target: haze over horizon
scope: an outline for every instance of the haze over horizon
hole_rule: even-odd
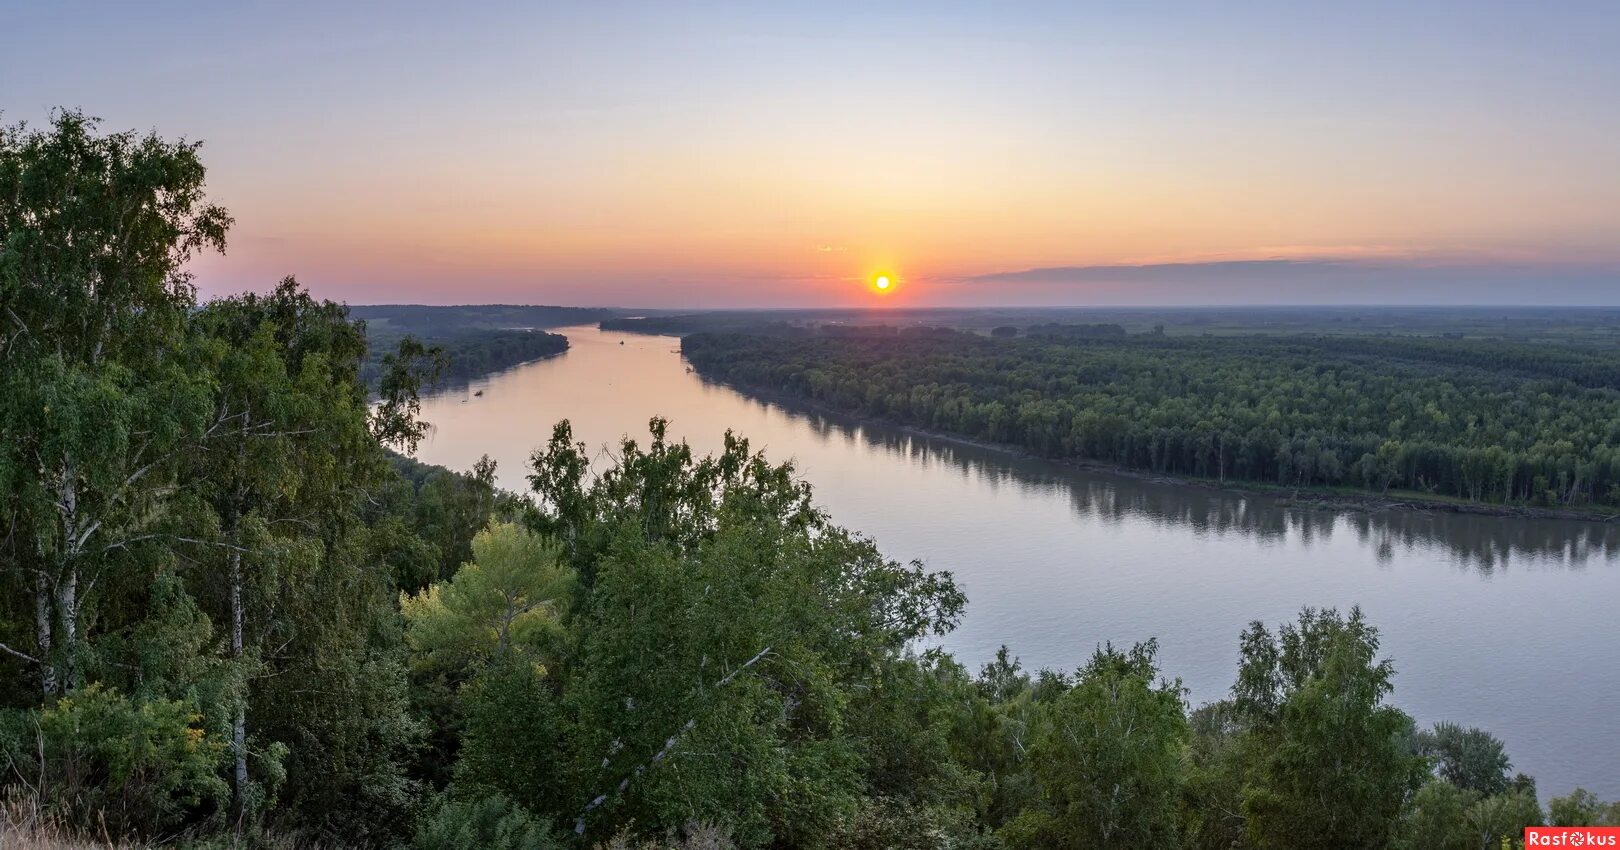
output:
[[[1364,4],[1357,8],[1181,3],[1138,9],[1102,4],[935,5],[822,3],[792,11],[745,4],[488,5],[450,12],[438,4],[287,4],[258,10],[171,1],[152,5],[45,3],[11,11],[0,67],[0,121],[42,123],[55,107],[82,108],[112,130],[131,128],[203,140],[211,195],[237,217],[228,254],[194,266],[205,296],[265,287],[292,273],[319,295],[356,303],[541,303],[701,309],[727,307],[1355,304],[1620,305],[1620,112],[1620,9],[1602,1],[1560,4],[1556,16],[1529,4]],[[897,283],[880,298],[865,284],[881,272]]]

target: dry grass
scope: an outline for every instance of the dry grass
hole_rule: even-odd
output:
[[[40,805],[38,799],[14,793],[0,802],[0,850],[149,850],[151,846],[110,839],[105,835],[93,837],[63,825]],[[681,836],[671,835],[663,839],[637,839],[626,832],[604,844],[596,845],[596,850],[735,850],[735,845],[723,831],[713,826],[693,824],[686,828]],[[315,845],[285,839],[264,845],[289,850],[311,850]]]
[[[104,837],[98,839],[77,835],[65,828],[42,807],[37,799],[29,796],[13,794],[0,803],[0,848],[7,850],[101,850],[138,850],[138,846]]]

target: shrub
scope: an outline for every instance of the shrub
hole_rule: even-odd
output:
[[[475,799],[459,800],[445,798],[420,821],[412,845],[415,850],[454,850],[476,847],[486,850],[554,850],[564,845],[554,837],[550,826],[501,794],[492,794]]]
[[[116,835],[155,834],[187,820],[194,822],[222,811],[230,796],[227,785],[218,774],[226,755],[225,743],[197,726],[201,716],[181,701],[129,698],[112,689],[93,684],[72,692],[43,709],[12,714],[0,741],[17,775],[45,801],[50,815],[68,825]]]

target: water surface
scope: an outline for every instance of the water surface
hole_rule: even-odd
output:
[[[1239,632],[1254,618],[1273,624],[1292,618],[1302,606],[1361,606],[1380,629],[1397,669],[1395,701],[1424,724],[1443,719],[1487,728],[1506,742],[1516,768],[1536,776],[1544,799],[1582,785],[1607,799],[1620,798],[1620,738],[1613,721],[1620,698],[1620,630],[1615,613],[1620,594],[1620,528],[1610,524],[1403,511],[1348,513],[1278,506],[1272,500],[1088,471],[761,402],[701,379],[679,358],[677,339],[564,328],[573,346],[566,354],[511,370],[425,401],[423,415],[436,429],[416,455],[426,461],[465,470],[484,453],[497,460],[502,486],[522,491],[527,458],[561,417],[572,420],[577,438],[604,454],[626,433],[646,441],[645,423],[655,414],[669,418],[671,434],[702,451],[716,451],[729,427],[778,460],[792,458],[836,521],[873,537],[888,556],[954,572],[970,598],[963,624],[943,644],[973,668],[1006,643],[1030,667],[1075,668],[1104,640],[1124,644],[1157,636],[1165,673],[1183,678],[1195,704],[1224,696],[1235,674]]]

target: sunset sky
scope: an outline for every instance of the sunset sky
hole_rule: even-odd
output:
[[[245,11],[230,3],[24,3],[6,11],[0,63],[0,118],[39,123],[54,106],[81,107],[115,129],[136,128],[204,140],[211,194],[237,217],[228,254],[195,267],[205,294],[260,288],[292,272],[321,295],[355,302],[503,302],[672,307],[872,304],[871,275],[893,274],[892,304],[1420,303],[1620,304],[1620,5],[1615,3],[813,3],[801,4],[279,3]]]

